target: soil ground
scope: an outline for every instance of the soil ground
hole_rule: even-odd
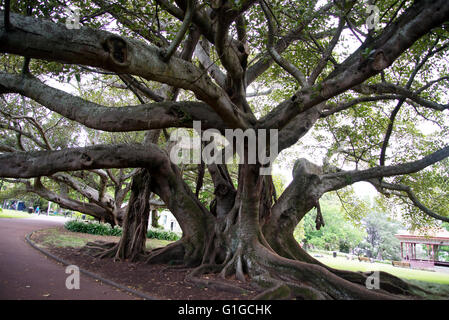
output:
[[[243,288],[241,293],[229,292],[209,287],[201,287],[185,281],[185,276],[193,269],[176,269],[170,266],[157,264],[149,265],[142,262],[118,261],[109,258],[101,259],[90,256],[79,249],[87,242],[99,240],[110,242],[118,242],[120,237],[106,236],[99,236],[68,231],[62,226],[36,231],[31,235],[31,240],[46,250],[72,264],[120,284],[158,299],[171,300],[249,300],[258,294],[247,284],[234,279],[228,279],[224,282]],[[163,241],[149,239],[147,243],[147,248],[165,245]],[[203,275],[204,280],[215,279],[215,275]]]

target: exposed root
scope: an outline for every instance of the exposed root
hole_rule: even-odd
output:
[[[189,282],[197,286],[202,287],[206,287],[224,291],[232,293],[241,294],[248,293],[248,290],[245,289],[238,286],[236,286],[216,280],[199,278],[195,277],[190,277],[185,279],[186,282]]]
[[[282,280],[297,284],[304,286],[311,287],[319,291],[324,295],[336,299],[399,299],[404,297],[391,294],[382,289],[376,290],[369,290],[364,286],[353,283],[337,276],[325,268],[320,266],[287,259],[272,253],[261,245],[256,248],[257,254],[265,258],[263,265],[268,272],[273,268]]]
[[[313,264],[324,268],[341,278],[359,285],[365,286],[369,276],[373,275],[373,272],[357,272],[334,269],[322,263],[311,256],[303,249],[299,245],[291,235],[280,239],[272,239],[272,244],[276,247],[276,252],[280,253],[283,257],[297,261]],[[379,272],[380,288],[385,291],[397,295],[403,295],[415,298],[418,296],[424,296],[430,293],[430,292],[390,274],[385,272]]]
[[[202,274],[218,273],[224,279],[234,275],[238,280],[243,281],[251,280],[250,285],[255,286],[261,293],[257,295],[255,299],[304,299],[308,300],[339,299],[347,300],[356,299],[402,299],[407,291],[397,290],[394,295],[382,288],[378,290],[370,290],[365,287],[365,282],[359,284],[351,281],[346,280],[321,266],[309,263],[301,262],[281,257],[261,244],[257,243],[249,246],[238,246],[232,257],[221,264],[203,264],[187,276],[186,280],[204,286],[213,286],[217,281],[198,277]],[[366,279],[367,275],[358,274],[358,282]],[[218,286],[223,286],[220,281]]]
[[[89,242],[82,248],[80,250],[96,258],[102,259],[107,258],[113,258],[114,261],[118,261],[125,260],[125,258],[120,256],[120,242],[117,243],[113,242],[96,241],[94,242]],[[132,261],[137,261],[142,260],[143,256],[142,254],[136,254],[126,258]]]
[[[424,296],[432,293],[416,285],[407,282],[391,274],[381,271],[379,273],[379,284],[380,288],[390,293],[414,297],[419,296]],[[358,284],[365,285],[368,278],[374,272],[354,272],[334,269],[327,267],[329,271],[333,272],[338,276],[344,279]]]
[[[173,265],[180,264],[184,264],[184,257],[185,251],[184,244],[182,240],[173,243],[168,245],[164,247],[151,250],[148,254],[145,259],[145,263],[152,264],[168,264]]]
[[[244,271],[242,252],[242,248],[238,248],[236,253],[232,256],[232,258],[227,259],[223,264],[222,263],[223,267],[221,270],[220,275],[221,278],[225,279],[233,274],[235,274],[236,278],[240,281],[245,282],[247,281]]]
[[[112,242],[98,241],[94,241],[96,242],[88,242],[84,247],[79,250],[86,253],[88,253],[87,254],[97,258],[101,258],[114,257],[117,250],[118,243]]]
[[[169,266],[168,266],[162,269],[162,272],[171,271],[187,271],[191,270],[191,268],[186,266],[182,264],[177,265]]]
[[[205,265],[202,265],[198,267],[191,272],[186,276],[185,281],[196,285],[200,287],[207,287],[239,294],[246,293],[249,291],[236,285],[235,285],[212,279],[203,278],[199,277],[204,274],[217,273],[222,267],[222,265],[209,264]]]
[[[264,291],[255,297],[254,296],[254,300],[318,300],[326,300],[331,299],[331,297],[313,288],[303,285],[291,284],[283,282],[278,282],[273,279],[273,285],[275,286]]]

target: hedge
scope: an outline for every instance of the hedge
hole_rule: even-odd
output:
[[[70,231],[75,232],[86,233],[95,235],[116,236],[121,236],[122,232],[122,228],[115,226],[117,227],[112,228],[110,224],[106,223],[92,222],[88,222],[76,220],[71,220],[65,223],[65,228]]]
[[[88,222],[77,220],[70,220],[64,225],[67,230],[74,232],[86,233],[95,235],[114,236],[121,236],[122,232],[122,228],[117,226],[113,227],[108,223],[92,222]],[[159,229],[149,229],[147,233],[147,238],[163,240],[174,241],[179,240],[180,236],[176,233]]]

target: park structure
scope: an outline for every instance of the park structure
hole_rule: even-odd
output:
[[[411,268],[426,269],[439,269],[442,267],[449,271],[449,261],[444,261],[443,258],[442,253],[446,253],[446,251],[441,251],[442,247],[449,247],[449,232],[445,230],[438,230],[436,231],[427,233],[421,232],[402,232],[395,235],[401,244],[401,256],[402,262],[409,263]]]

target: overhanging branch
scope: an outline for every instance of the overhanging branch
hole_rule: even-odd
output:
[[[200,120],[203,127],[223,129],[225,125],[219,116],[206,103],[189,101],[181,102],[158,102],[134,106],[122,107],[107,107],[88,101],[47,85],[35,78],[5,73],[0,73],[0,85],[5,91],[18,93],[32,99],[53,111],[58,113],[67,118],[82,124],[90,128],[113,132],[135,131],[173,127],[192,127],[193,120]]]
[[[74,171],[88,169],[129,168],[145,167],[146,168],[158,168],[170,161],[166,153],[159,149],[157,145],[151,144],[146,145],[128,144],[120,144],[116,145],[99,145],[82,148],[72,148],[56,151],[16,152],[4,154],[0,154],[0,177],[23,178],[27,178],[45,176],[49,176],[57,172],[66,171]]]
[[[298,114],[307,110],[312,107],[362,83],[369,78],[379,73],[393,63],[397,58],[420,38],[432,29],[441,25],[449,19],[449,2],[442,0],[437,1],[422,1],[416,2],[399,17],[396,23],[388,27],[375,39],[363,45],[357,50],[323,81],[311,87],[297,91],[294,96],[280,104],[261,120],[263,128],[282,128]],[[362,51],[368,45],[370,49],[370,54],[363,58]]]
[[[435,219],[447,222],[449,222],[449,217],[442,216],[438,214],[423,204],[409,186],[402,184],[393,184],[384,182],[380,182],[377,180],[371,180],[367,182],[369,182],[374,186],[381,192],[383,193],[385,189],[403,192],[407,195],[408,199],[410,199],[414,206],[418,208],[427,215]]]
[[[214,84],[206,74],[192,63],[173,56],[168,63],[163,62],[161,49],[135,40],[118,36],[109,32],[82,27],[78,30],[70,30],[61,25],[50,21],[21,16],[16,14],[11,14],[11,20],[17,28],[14,33],[1,32],[0,52],[16,54],[38,59],[96,67],[115,72],[140,76],[147,80],[152,80],[194,92],[197,98],[205,102],[232,128],[244,128],[248,126],[246,118],[235,107],[222,89]],[[4,25],[4,17],[0,14],[0,25]]]
[[[344,171],[326,174],[321,177],[323,181],[322,187],[326,192],[340,189],[348,185],[361,181],[369,181],[372,179],[409,174],[417,172],[442,160],[449,157],[449,146],[448,146],[436,151],[418,160],[410,162],[387,166],[381,166],[363,170]]]

